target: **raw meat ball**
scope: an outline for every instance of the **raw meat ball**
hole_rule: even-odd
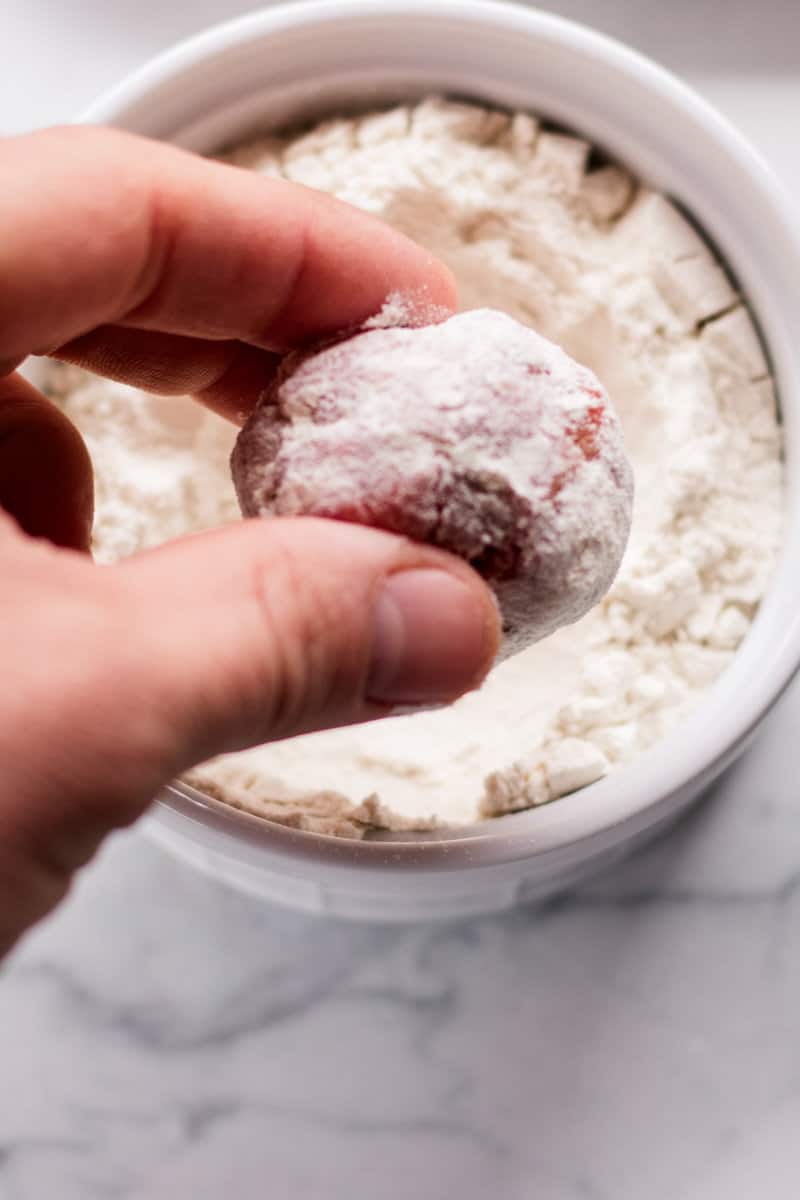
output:
[[[596,376],[535,332],[496,310],[477,310],[455,316],[439,324],[413,328],[370,328],[324,348],[291,358],[239,435],[232,457],[233,476],[243,515],[313,515],[367,524],[448,549],[470,562],[494,588],[503,615],[506,655],[581,617],[605,594],[618,568],[630,529],[633,485],[620,425]]]

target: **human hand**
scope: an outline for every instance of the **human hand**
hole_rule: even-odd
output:
[[[430,547],[354,525],[307,519],[249,521],[172,543],[111,567],[94,566],[88,554],[92,512],[92,470],[84,444],[68,420],[15,371],[28,354],[51,354],[159,394],[190,394],[226,416],[242,421],[287,349],[365,320],[392,291],[423,292],[431,304],[453,307],[451,278],[428,254],[381,223],[327,197],[109,130],[79,127],[0,142],[0,504],[10,516],[0,513],[0,765],[0,953],[62,897],[74,871],[89,859],[106,833],[135,819],[165,782],[207,757],[282,737],[382,715],[394,704],[449,700],[481,681],[498,647],[497,611],[484,584],[464,563]]]

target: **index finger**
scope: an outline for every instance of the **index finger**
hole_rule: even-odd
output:
[[[377,219],[321,193],[198,157],[172,147],[105,128],[74,127],[5,140],[0,146],[0,363],[15,363],[29,353],[47,353],[101,325],[117,324],[208,340],[237,340],[279,353],[311,339],[357,325],[378,311],[391,293],[403,293],[432,309],[452,310],[455,298],[451,275],[433,256]]]

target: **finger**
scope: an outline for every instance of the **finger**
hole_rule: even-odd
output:
[[[175,148],[111,130],[77,127],[6,140],[0,147],[0,228],[13,229],[15,235],[0,242],[0,361],[12,361],[29,352],[48,353],[101,325],[118,324],[211,340],[238,340],[280,352],[305,340],[355,325],[379,310],[387,295],[400,291],[431,305],[452,309],[454,294],[450,273],[424,250],[373,217],[313,190],[193,156]]]
[[[388,706],[448,701],[480,683],[495,655],[499,639],[497,608],[486,585],[465,563],[438,550],[373,530],[340,522],[300,518],[251,521],[155,549],[116,567],[132,601],[141,662],[159,663],[160,695],[152,697],[170,717],[179,769],[210,754],[376,716]]]
[[[110,568],[97,568],[75,556],[13,537],[6,561],[19,586],[37,598],[49,587],[52,602],[26,604],[0,589],[0,642],[7,685],[0,695],[0,950],[61,897],[71,872],[87,860],[106,833],[135,819],[165,782],[203,758],[281,737],[385,714],[391,703],[448,700],[477,685],[491,664],[499,641],[497,611],[485,584],[462,561],[385,533],[342,523],[305,519],[248,522],[172,544]]]
[[[117,326],[104,326],[68,343],[58,351],[58,358],[96,373],[158,395],[193,395],[222,416],[241,424],[252,409],[276,372],[281,356],[234,341],[211,341]]]
[[[34,537],[43,537],[60,546],[88,551],[93,517],[93,475],[88,451],[79,433],[66,416],[17,373],[0,379],[0,506],[14,518],[23,531]]]

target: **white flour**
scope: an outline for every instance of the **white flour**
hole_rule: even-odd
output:
[[[377,213],[443,257],[458,278],[463,308],[494,306],[529,324],[594,370],[608,390],[622,421],[637,480],[631,542],[613,591],[588,616],[497,668],[481,691],[444,710],[394,718],[364,727],[313,735],[226,758],[196,770],[193,781],[232,804],[303,827],[359,836],[369,824],[422,828],[434,821],[461,823],[554,799],[641,753],[686,714],[731,660],[767,586],[780,539],[782,490],[781,441],[771,381],[751,321],[705,244],[666,199],[641,189],[613,166],[586,171],[589,147],[581,141],[538,129],[535,119],[431,100],[418,106],[328,123],[295,140],[266,139],[237,150],[231,158],[243,165],[319,187]],[[236,430],[186,401],[154,399],[68,368],[58,368],[51,385],[88,440],[97,469],[97,555],[107,561],[172,536],[235,518],[238,510],[226,463]]]

